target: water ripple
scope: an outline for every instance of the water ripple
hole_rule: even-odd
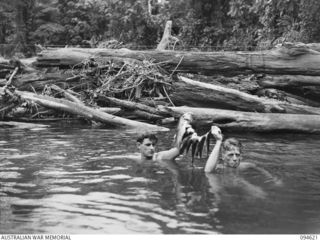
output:
[[[196,164],[201,171],[189,168],[190,157],[180,157],[178,161],[183,171],[174,177],[166,168],[138,171],[132,160],[136,153],[135,132],[109,129],[86,129],[82,126],[68,128],[50,127],[40,132],[18,129],[0,129],[1,145],[0,162],[0,197],[0,229],[10,233],[88,233],[101,234],[130,233],[134,234],[151,233],[195,233],[199,234],[232,233],[282,233],[307,233],[317,228],[319,216],[320,163],[317,161],[320,154],[320,137],[303,135],[238,135],[244,144],[244,159],[257,164],[282,181],[283,185],[277,185],[273,182],[265,183],[266,179],[257,173],[249,171],[245,175],[235,174],[236,178],[227,175],[213,174],[216,180],[213,184],[202,172],[204,161],[196,159]],[[170,148],[173,132],[159,134],[159,151]],[[258,199],[252,194],[258,192],[267,194]],[[241,177],[247,181],[245,186],[236,182]]]

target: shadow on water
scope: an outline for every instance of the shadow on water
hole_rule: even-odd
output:
[[[218,174],[204,174],[203,169],[205,158],[196,160],[194,169],[190,168],[190,155],[182,157],[178,161],[179,167],[169,169],[151,164],[142,169],[133,162],[130,156],[136,153],[136,134],[131,131],[100,129],[86,129],[82,127],[53,127],[40,130],[28,130],[8,128],[0,128],[0,209],[0,233],[71,233],[75,234],[92,233],[101,234],[114,233],[200,233],[208,234],[225,233],[256,233],[260,234],[299,233],[320,233],[320,167],[319,156],[320,136],[295,134],[235,134],[244,144],[244,159],[269,171],[278,181],[269,180],[253,170],[240,173],[235,171]],[[169,148],[172,142],[173,132],[158,134],[160,151]]]

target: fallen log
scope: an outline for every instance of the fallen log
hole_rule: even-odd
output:
[[[166,105],[169,103],[165,100],[167,100],[167,98],[155,98],[149,99],[151,98],[146,99],[143,98],[139,99],[139,103],[152,107],[156,108],[157,106],[162,105]]]
[[[153,119],[154,118],[162,119],[161,115],[168,116],[168,114],[160,111],[155,108],[149,106],[144,104],[133,102],[124,100],[116,99],[118,98],[109,97],[102,95],[98,95],[98,99],[99,101],[103,101],[107,103],[122,107],[132,110],[138,110],[149,113],[153,115]]]
[[[259,96],[259,97],[263,96],[266,97],[271,98],[282,101],[285,101],[292,104],[302,105],[316,107],[320,107],[320,102],[314,101],[300,96],[294,95],[290,93],[275,89],[268,88],[264,89],[261,89],[254,94]]]
[[[154,121],[158,121],[163,119],[169,116],[167,112],[164,112],[152,107],[143,104],[119,99],[102,95],[98,95],[98,100],[101,101],[128,109],[130,111],[125,111],[119,116],[125,116],[131,119],[141,118],[145,120]]]
[[[72,76],[71,74],[55,73],[45,73],[38,71],[34,71],[34,72],[23,74],[18,75],[12,82],[12,86],[13,85],[20,90],[43,90],[44,87],[49,84],[55,84],[60,86],[63,88],[67,88],[69,87],[74,88],[75,86],[86,85],[91,85],[92,83],[88,81],[82,81],[80,76]],[[0,86],[4,86],[6,84],[6,80],[0,80]]]
[[[54,90],[63,95],[66,99],[78,104],[83,105],[84,103],[69,91],[67,90],[65,90],[56,85],[53,84],[48,87]]]
[[[291,87],[312,86],[320,86],[320,77],[318,76],[295,75],[294,75],[267,75],[265,76],[259,77],[257,81],[260,86],[267,88],[280,88]]]
[[[92,120],[111,125],[116,126],[126,127],[133,128],[140,128],[143,130],[156,130],[167,131],[168,129],[163,127],[135,121],[119,117],[82,105],[72,102],[67,100],[54,98],[52,97],[35,94],[30,92],[16,91],[15,93],[21,97],[21,98],[26,100],[31,101],[40,105],[48,108],[66,112],[84,117]],[[3,88],[0,88],[0,93],[5,91]]]
[[[149,121],[159,121],[165,118],[165,117],[149,113],[145,111],[139,110],[132,110],[130,111],[124,111],[121,113],[120,111],[120,113],[116,115],[119,116],[125,117],[131,119],[141,119]]]
[[[313,50],[306,45],[286,43],[272,50],[260,51],[253,51],[233,52],[229,51],[221,52],[195,52],[173,51],[137,51],[126,49],[107,49],[95,48],[91,49],[79,48],[62,48],[45,50],[39,53],[35,65],[39,67],[51,67],[49,66],[69,68],[80,64],[89,59],[102,60],[120,59],[122,58],[142,61],[146,59],[151,60],[156,63],[163,63],[163,67],[171,71],[197,73],[235,75],[249,73],[283,74],[296,75],[320,75],[320,52]]]
[[[320,91],[320,78],[316,76],[290,75],[262,75],[240,75],[232,77],[228,77],[219,75],[215,76],[209,76],[197,75],[192,79],[196,79],[202,82],[218,85],[239,90],[243,92],[260,96],[259,93],[271,88],[278,89],[279,96],[283,96],[283,100],[284,100],[290,103],[302,105],[308,105],[316,107],[320,107],[320,102],[318,102],[318,98]],[[282,99],[280,98],[273,98],[276,99]]]
[[[307,47],[313,50],[318,51],[320,52],[320,43],[309,43],[305,45],[307,46]],[[303,44],[302,42],[301,44]]]
[[[0,121],[0,127],[3,128],[7,127],[11,128],[28,129],[41,129],[45,128],[50,127],[49,125],[37,124],[26,123],[22,122],[8,121]]]
[[[316,76],[294,75],[278,75],[252,74],[250,75],[240,75],[231,77],[219,75],[212,76],[194,75],[192,77],[186,76],[191,78],[196,79],[201,82],[212,84],[219,85],[239,90],[243,92],[254,94],[262,89],[268,88],[272,88],[282,90],[290,93],[294,90],[302,89],[311,88],[309,92],[314,92],[314,95],[318,95],[320,92],[320,77]],[[309,98],[302,93],[300,96],[304,98]],[[314,89],[315,91],[311,90]]]
[[[0,58],[0,70],[9,70],[14,69],[17,67],[21,70],[26,73],[28,72],[32,72],[34,71],[33,64],[36,60],[36,58],[32,58],[16,59],[5,59],[1,57]]]
[[[104,112],[110,114],[115,114],[121,111],[121,108],[105,107],[100,107],[96,109],[102,112]]]
[[[320,98],[319,100],[320,92],[320,86],[302,86],[298,87],[293,87],[281,88],[277,88],[277,89],[285,91],[288,95],[288,97],[291,93],[294,96],[298,97],[297,100],[300,96],[302,98],[304,102],[311,106],[318,106],[317,102],[318,103],[320,103]]]
[[[191,113],[194,120],[194,124],[199,125],[216,125],[224,129],[235,131],[271,132],[290,132],[320,133],[320,116],[318,115],[283,114],[269,113],[254,113],[208,108],[175,107],[167,107],[165,108],[171,110],[174,116],[179,116],[185,113]]]
[[[170,93],[170,98],[177,106],[181,105],[185,105],[193,107],[199,107],[222,108],[234,110],[242,110],[242,111],[270,113],[270,112],[281,113],[304,114],[320,114],[320,108],[294,104],[289,103],[272,99],[264,98],[252,95],[233,89],[211,84],[204,83],[192,80],[185,77],[179,77],[179,79],[173,83],[173,87]]]

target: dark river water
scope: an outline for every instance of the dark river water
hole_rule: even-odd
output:
[[[206,159],[195,159],[195,168],[190,168],[190,154],[179,159],[179,167],[176,172],[152,165],[141,168],[129,157],[136,152],[136,133],[132,131],[101,129],[91,129],[85,126],[55,126],[44,128],[25,129],[9,128],[0,128],[0,233],[57,233],[80,234],[182,234],[190,233],[203,234],[279,234],[320,233],[320,135],[282,134],[253,134],[243,133],[234,135],[244,143],[244,160],[256,164],[273,175],[273,179],[255,170],[248,170],[242,173],[226,171],[218,174],[205,174],[202,169]],[[171,146],[174,130],[172,132],[158,133],[159,141],[158,150],[165,150]]]

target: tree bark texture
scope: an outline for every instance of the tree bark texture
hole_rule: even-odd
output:
[[[191,113],[194,120],[194,124],[199,125],[216,125],[222,128],[230,130],[241,131],[270,132],[295,132],[316,133],[320,133],[320,116],[318,115],[283,114],[269,113],[254,113],[226,110],[207,108],[176,107],[166,107],[174,113],[172,114],[178,116],[187,113]]]
[[[315,76],[295,75],[267,75],[258,79],[258,84],[263,87],[272,88],[281,88],[291,87],[312,86],[320,86],[320,76]]]
[[[13,85],[20,90],[27,90],[29,91],[38,90],[42,91],[45,86],[50,84],[54,84],[58,85],[62,88],[66,89],[67,88],[80,89],[84,87],[88,87],[92,85],[91,81],[86,81],[82,80],[80,76],[75,76],[67,75],[60,73],[45,73],[38,71],[27,73],[18,75],[12,82],[12,86]],[[6,79],[0,79],[0,86],[4,86],[6,83]]]
[[[237,90],[215,85],[192,80],[185,77],[179,77],[179,80],[173,83],[173,89],[170,93],[171,100],[177,105],[185,105],[195,107],[201,107],[222,108],[234,110],[239,110],[252,112],[254,111],[268,113],[273,112],[277,113],[314,114],[320,114],[320,108],[294,104],[291,104],[287,102],[255,96]]]
[[[300,96],[294,95],[292,94],[281,90],[269,88],[265,88],[267,89],[261,89],[254,94],[260,96],[258,97],[264,96],[278,100],[285,101],[292,104],[308,106],[316,107],[320,107],[320,102],[311,100]]]
[[[115,116],[92,108],[63,99],[59,99],[47,96],[40,95],[29,92],[17,91],[15,92],[23,99],[27,100],[32,101],[42,106],[60,111],[64,111],[73,114],[82,116],[82,117],[101,122],[107,124],[115,126],[119,126],[131,128],[140,128],[141,131],[146,130],[144,131],[151,130],[159,130],[167,131],[168,129],[163,127],[135,121]],[[3,88],[0,88],[0,95],[2,91],[3,93]]]
[[[138,110],[142,111],[147,112],[154,115],[155,118],[156,116],[161,119],[161,115],[166,116],[168,116],[168,113],[166,113],[162,112],[155,108],[144,104],[134,102],[123,100],[122,100],[116,98],[99,95],[98,98],[101,101],[118,106],[119,106],[132,110]]]
[[[171,71],[210,74],[218,74],[233,75],[249,73],[283,74],[292,75],[310,75],[315,76],[320,75],[320,52],[314,50],[305,45],[284,44],[272,50],[263,51],[225,52],[195,52],[173,51],[137,51],[125,49],[101,49],[70,48],[50,49],[42,51],[39,55],[35,64],[39,67],[47,67],[51,66],[60,67],[71,67],[77,65],[90,58],[105,60],[109,60],[115,58],[124,58],[138,60],[151,60],[157,63],[163,63],[163,67]]]

